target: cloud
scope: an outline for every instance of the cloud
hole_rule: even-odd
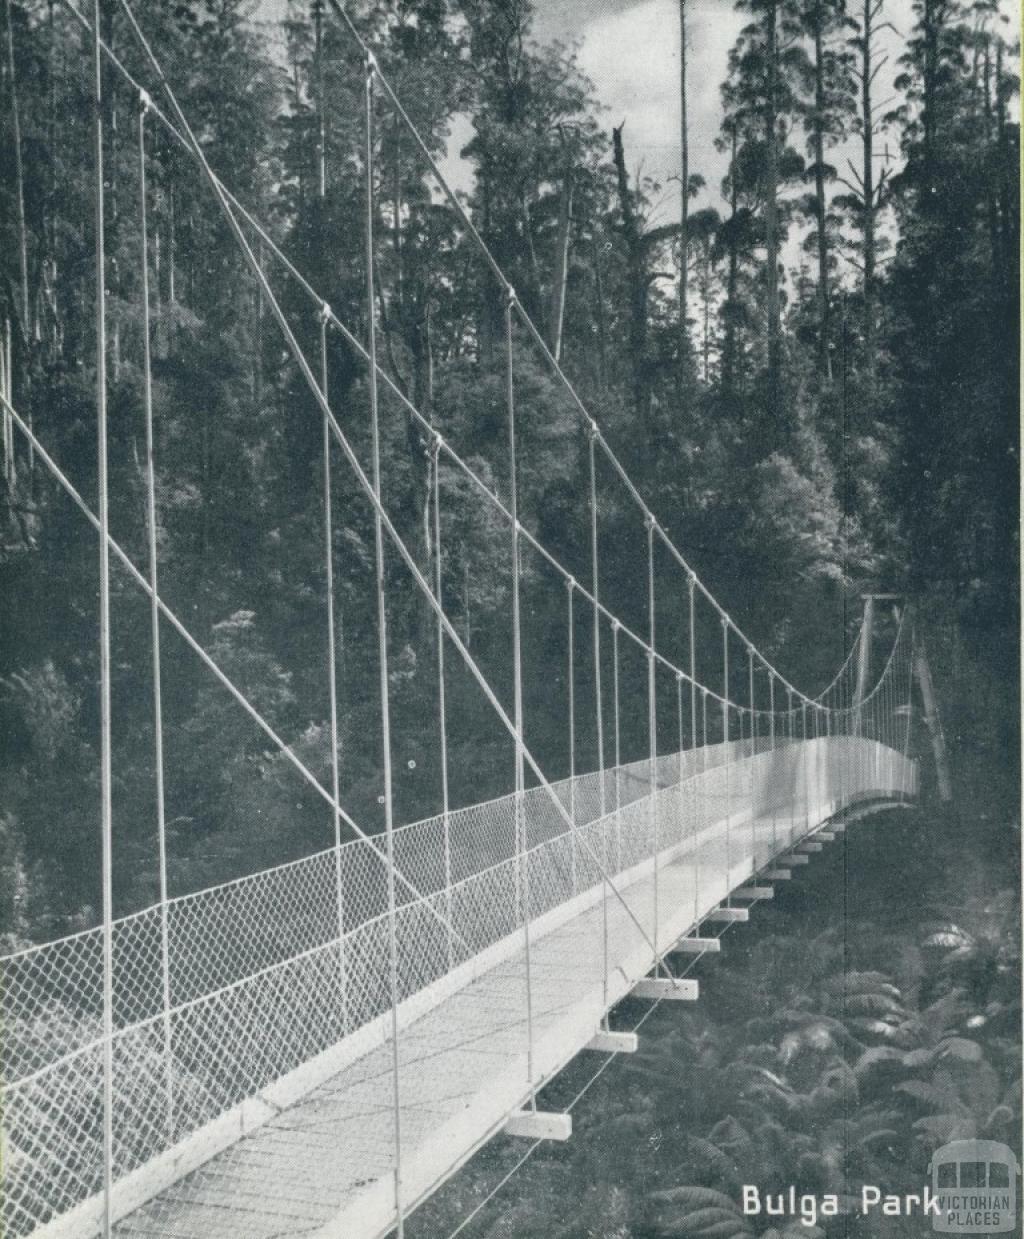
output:
[[[678,212],[679,184],[667,180],[679,176],[680,160],[679,0],[641,0],[638,4],[603,0],[595,5],[575,5],[576,10],[600,10],[585,25],[580,65],[596,84],[601,102],[607,106],[609,124],[626,121],[624,138],[631,167],[639,166],[666,187],[657,215],[673,219]],[[691,169],[704,175],[714,196],[726,165],[713,146],[720,115],[719,86],[725,75],[728,52],[742,23],[729,4],[687,1],[688,61],[688,123]]]

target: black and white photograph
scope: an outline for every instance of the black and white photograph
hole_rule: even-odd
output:
[[[1008,0],[0,0],[0,1239],[910,1239],[1022,1234],[1020,478],[1020,10]]]

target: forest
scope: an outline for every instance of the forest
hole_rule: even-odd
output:
[[[862,1181],[919,1189],[932,1149],[960,1135],[1012,1141],[1020,1125],[1019,760],[1019,39],[994,0],[909,0],[833,0],[735,0],[743,22],[721,83],[718,133],[696,134],[685,103],[700,55],[683,40],[680,211],[666,218],[663,186],[643,172],[628,119],[606,114],[573,46],[534,38],[534,0],[351,0],[345,7],[434,159],[460,170],[458,200],[444,198],[386,94],[378,90],[368,160],[364,68],[334,0],[289,0],[274,21],[252,0],[150,0],[133,6],[212,168],[265,233],[240,225],[366,470],[372,457],[367,365],[269,251],[276,245],[359,342],[374,322],[380,363],[382,502],[505,707],[512,697],[509,530],[424,431],[431,426],[579,581],[592,583],[590,520],[599,528],[601,600],[682,663],[691,637],[701,682],[744,699],[746,661],[723,668],[719,620],[706,610],[687,631],[686,574],[659,560],[659,597],[648,615],[644,525],[624,485],[602,457],[588,507],[590,440],[567,389],[521,324],[507,334],[506,294],[475,241],[482,240],[636,487],[706,585],[770,660],[809,694],[822,691],[855,638],[866,593],[896,595],[928,649],[952,763],[955,801],[940,806],[923,740],[924,806],[862,824],[698,966],[702,1001],[683,1014],[627,1001],[613,1015],[618,1027],[646,1018],[638,1054],[620,1058],[590,1089],[594,1058],[578,1057],[542,1097],[554,1109],[580,1098],[573,1142],[545,1149],[490,1203],[522,1147],[496,1140],[409,1221],[410,1236],[448,1237],[477,1206],[480,1239],[822,1239],[825,1232],[866,1239],[884,1228],[849,1215],[814,1229],[740,1216],[740,1185],[851,1195]],[[162,597],[312,773],[330,786],[333,741],[328,679],[336,662],[339,798],[367,832],[384,828],[373,515],[340,452],[327,448],[333,486],[326,506],[322,416],[208,185],[157,114],[162,101],[118,0],[101,0],[103,107],[110,528],[138,565],[147,562],[146,395],[152,396],[156,518],[151,529]],[[7,415],[0,475],[0,952],[13,952],[99,923],[101,859],[97,536]],[[0,389],[90,506],[98,496],[91,41],[82,0],[0,0]],[[332,846],[333,816],[166,623],[161,692],[168,895],[180,895]],[[509,791],[514,749],[392,551],[385,572],[395,819],[400,824]],[[591,649],[591,614],[528,546],[521,565],[524,732],[552,780],[613,760],[596,721],[620,664]],[[116,916],[150,906],[159,896],[153,649],[147,600],[116,562],[112,571],[113,895]],[[621,761],[649,753],[647,699],[624,696]],[[519,483],[511,492],[505,411],[508,356],[514,361]],[[653,718],[657,749],[675,750],[675,705],[666,693]],[[32,1036],[49,1045],[74,1018],[56,997]],[[727,171],[716,186],[691,155],[711,135]],[[438,754],[438,654],[446,648],[446,754]],[[644,686],[646,668],[623,653],[624,683]],[[375,264],[366,262],[367,163]],[[918,1221],[886,1224],[885,1236],[921,1235]],[[575,735],[566,742],[566,695],[575,684]],[[338,620],[333,649],[324,634],[327,596]],[[892,621],[880,615],[876,672]],[[680,712],[679,740],[699,737]]]
[[[523,1141],[494,1141],[415,1215],[408,1230],[413,1239],[447,1239],[468,1218],[463,1234],[478,1239],[820,1239],[825,1237],[918,1239],[931,1231],[928,1219],[861,1212],[861,1185],[882,1185],[885,1193],[921,1192],[933,1151],[950,1140],[976,1138],[1006,1142],[1020,1155],[1020,961],[1018,885],[1005,872],[1005,824],[982,824],[975,849],[966,854],[931,815],[896,813],[872,816],[743,925],[725,931],[720,953],[689,964],[701,987],[701,1000],[691,1011],[628,1000],[615,1014],[618,1027],[641,1025],[639,1051],[612,1062],[596,1080],[596,1055],[582,1055],[541,1094],[545,1108],[573,1110],[574,1138],[565,1145],[541,1144],[523,1164]],[[757,1184],[762,1194],[789,1191],[838,1197],[839,1214],[815,1220],[742,1215],[742,1185]],[[843,916],[836,917],[836,889],[842,889]]]
[[[460,203],[634,481],[715,595],[786,674],[812,692],[825,684],[855,633],[865,590],[907,597],[931,647],[962,795],[1013,803],[1017,747],[1018,48],[1015,31],[990,0],[916,0],[897,52],[896,98],[876,98],[877,67],[893,31],[883,0],[738,0],[745,24],[729,58],[716,143],[728,160],[715,208],[692,206],[705,181],[683,146],[681,218],[667,223],[630,147],[629,124],[610,126],[571,46],[533,40],[530,0],[359,0],[350,13],[433,156],[457,155],[468,182]],[[140,563],[146,558],[140,188],[145,173],[160,592],[314,772],[328,778],[321,424],[317,409],[202,177],[152,114],[140,128],[140,97],[107,61],[104,100],[111,528]],[[457,631],[508,700],[509,668],[507,536],[454,470],[439,465],[441,512],[436,546],[429,518],[429,443],[395,392],[411,401],[494,489],[505,496],[503,294],[385,98],[379,98],[374,133],[375,324],[390,387],[381,388],[384,501],[427,575],[437,570]],[[99,873],[96,538],[12,425],[5,424],[0,529],[0,933],[11,948],[96,923]],[[359,339],[365,332],[363,75],[358,53],[331,3],[291,1],[283,22],[258,21],[249,0],[151,0],[139,18],[215,171]],[[96,495],[95,343],[89,34],[72,0],[3,0],[0,324],[10,398],[89,502]],[[163,655],[169,891],[178,894],[327,846],[331,817],[170,632]],[[336,459],[332,530],[343,800],[357,821],[379,830],[381,765],[371,513]],[[139,909],[156,897],[152,675],[146,600],[117,569],[113,575],[115,911]],[[582,581],[588,579],[585,428],[524,332],[514,334],[522,518]],[[437,810],[434,629],[398,561],[388,566],[397,820]],[[565,658],[564,600],[532,561],[523,567],[526,733],[559,778],[569,763],[552,665]],[[453,667],[448,692],[452,805],[508,790],[512,750],[468,677]],[[643,626],[643,525],[608,477],[601,488],[602,589],[611,609]],[[367,370],[354,349],[332,334],[321,359],[331,399],[365,461]],[[102,0],[103,39],[132,75],[148,77],[119,4]],[[293,284],[274,271],[282,305],[302,345],[317,357],[318,321]],[[593,712],[581,702],[575,769],[597,766]],[[644,704],[626,724],[627,760],[644,753]],[[663,599],[658,623],[681,646],[678,599]],[[713,676],[715,632],[700,633],[698,663]],[[469,121],[471,140],[449,153],[452,126]],[[838,145],[853,142],[860,157],[839,164]],[[577,649],[584,647],[587,615],[576,615]]]

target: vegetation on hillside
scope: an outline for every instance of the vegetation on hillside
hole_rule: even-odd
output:
[[[831,674],[867,586],[909,592],[933,637],[952,728],[979,732],[991,766],[1015,755],[1017,253],[1016,45],[997,8],[983,0],[918,0],[903,40],[897,99],[880,108],[865,97],[882,9],[848,1],[742,0],[748,21],[729,61],[719,140],[729,159],[719,210],[690,211],[683,254],[679,226],[656,218],[657,186],[636,175],[628,124],[610,133],[571,48],[533,43],[529,0],[360,0],[351,11],[430,148],[440,156],[456,121],[469,120],[467,210],[653,509],[721,601],[787,674],[811,688]],[[160,582],[167,600],[318,777],[329,779],[320,417],[200,175],[151,114],[146,129]],[[99,873],[95,536],[16,435],[0,487],[0,874],[0,930],[11,945],[95,923]],[[247,0],[150,0],[138,14],[215,168],[358,336],[366,327],[362,234],[362,75],[354,46],[321,0],[293,1],[279,29],[256,24]],[[0,323],[9,323],[14,402],[89,501],[96,495],[88,37],[69,4],[4,0],[0,214]],[[490,485],[506,496],[501,292],[383,99],[375,131],[376,314],[386,371]],[[177,893],[329,845],[331,817],[170,632],[164,646],[170,892]],[[444,596],[462,637],[509,700],[508,535],[457,473],[442,462],[440,551],[425,520],[429,463],[422,434],[395,397],[383,393],[384,499],[425,572],[440,553]],[[145,560],[137,99],[108,65],[105,102],[112,530],[139,563]],[[380,829],[381,764],[371,514],[338,455],[333,496],[343,801],[359,823]],[[156,893],[153,731],[145,599],[114,571],[116,911],[148,904]],[[586,433],[563,392],[519,333],[515,340],[522,518],[581,580],[587,580]],[[388,565],[397,814],[405,822],[439,807],[434,630],[398,562]],[[526,733],[554,777],[567,773],[564,699],[552,690],[552,666],[565,666],[564,598],[529,553],[524,558]],[[453,666],[448,696],[453,804],[509,789],[512,749],[476,688]],[[634,508],[601,476],[602,592],[609,607],[643,626],[643,529]],[[325,361],[331,399],[364,462],[368,451],[365,367],[334,334]],[[262,254],[300,341],[317,356],[317,312]],[[118,4],[103,0],[104,38],[132,71],[149,80]],[[588,669],[581,663],[577,769],[597,764]],[[865,149],[861,188],[842,184],[829,154],[850,133]],[[814,270],[784,271],[785,238],[806,234]],[[659,631],[683,644],[679,594],[660,599]],[[702,674],[717,674],[721,635],[709,625],[697,643]],[[626,761],[647,747],[640,705],[624,736]],[[902,153],[890,173],[870,177],[881,135]],[[684,331],[676,292],[680,263],[690,272]],[[577,651],[585,651],[587,616],[578,608]]]
[[[696,964],[702,994],[697,1005],[664,1004],[641,1026],[639,1052],[618,1058],[573,1107],[574,1135],[566,1146],[543,1144],[470,1225],[472,1239],[729,1239],[917,1237],[930,1230],[930,1220],[862,1212],[862,1186],[897,1195],[923,1191],[931,1153],[950,1140],[976,1137],[1004,1142],[1018,1150],[1021,1113],[1019,895],[1014,873],[993,881],[995,862],[1005,863],[1005,831],[978,824],[974,853],[965,856],[961,835],[937,818],[898,812],[859,822],[770,904],[758,904],[750,925],[724,935],[721,954]],[[412,1219],[413,1239],[448,1235],[489,1193],[526,1150],[522,1141],[505,1140],[489,1146]],[[743,1185],[772,1196],[837,1197],[840,1213],[805,1225],[800,1216],[742,1215]],[[541,1095],[544,1107],[565,1108],[580,1094],[601,1060],[584,1053]],[[612,1026],[633,1027],[649,1005],[635,1000],[618,1007]],[[905,874],[912,866],[916,881],[908,891]]]

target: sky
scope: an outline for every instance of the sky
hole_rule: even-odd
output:
[[[680,118],[679,81],[679,0],[535,0],[534,36],[539,43],[557,39],[578,44],[580,67],[593,83],[604,112],[601,119],[609,134],[612,126],[625,122],[624,140],[629,170],[650,176],[664,187],[653,202],[652,225],[675,221],[679,212]],[[687,0],[690,171],[704,176],[707,188],[694,200],[694,209],[708,205],[724,210],[719,188],[726,169],[726,158],[713,148],[721,117],[720,86],[726,75],[728,53],[746,19],[734,9],[732,0]],[[457,188],[468,188],[468,172],[456,154],[468,142],[472,131],[468,121],[455,119],[444,172]],[[887,0],[886,14],[900,30],[910,27],[910,0]],[[288,0],[259,0],[258,17],[273,20],[283,15]],[[895,56],[877,85],[885,90],[890,82]],[[837,154],[856,158],[855,141]]]
[[[675,221],[679,214],[680,122],[679,77],[679,0],[535,0],[535,37],[538,43],[558,39],[579,44],[579,65],[594,84],[597,97],[604,109],[601,119],[610,136],[611,127],[625,121],[624,140],[629,170],[650,176],[664,187],[653,203],[652,225]],[[721,118],[720,86],[726,75],[728,53],[745,21],[730,0],[687,0],[688,92],[690,171],[704,176],[707,186],[694,202],[694,208],[714,206],[724,213],[719,186],[726,170],[726,157],[713,149]],[[901,38],[913,26],[912,0],[887,0],[884,16],[896,30],[884,34],[880,50],[890,56],[875,85],[875,98],[879,104],[891,96]],[[468,171],[457,156],[473,132],[467,120],[456,119],[443,171],[457,188],[468,188]],[[855,136],[829,154],[830,161],[847,176],[846,159],[859,162],[859,144]],[[260,0],[259,16],[272,19],[282,15],[288,0]],[[894,134],[876,141],[881,168],[886,148],[895,158],[899,145]],[[792,264],[798,242],[791,241],[786,260]]]
[[[538,0],[537,37],[580,41],[580,66],[595,84],[600,101],[607,110],[603,118],[608,128],[626,121],[623,137],[630,171],[641,170],[665,186],[656,204],[654,223],[668,222],[678,217],[680,149],[679,36],[678,0]],[[709,191],[700,197],[713,202],[725,169],[725,158],[713,149],[721,114],[719,88],[726,75],[728,53],[745,21],[727,0],[687,0],[689,148],[690,170],[704,175]]]

